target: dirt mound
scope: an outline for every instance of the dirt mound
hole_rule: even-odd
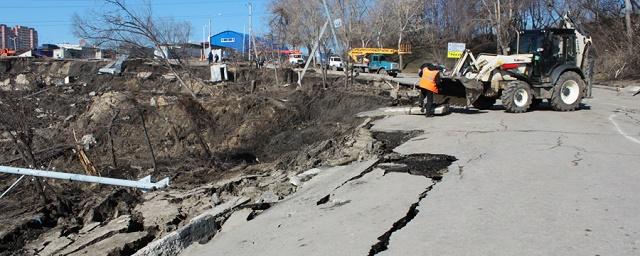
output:
[[[236,196],[276,200],[296,190],[287,180],[291,175],[316,166],[338,164],[355,160],[372,149],[371,142],[360,142],[360,137],[371,137],[367,130],[357,126],[363,121],[353,117],[356,113],[389,104],[389,99],[378,89],[364,86],[320,88],[316,85],[298,89],[271,83],[272,77],[264,78],[252,89],[247,82],[205,87],[197,100],[187,94],[183,94],[177,82],[162,78],[165,70],[141,60],[127,62],[124,76],[99,76],[96,72],[104,62],[26,61],[2,62],[0,77],[14,81],[17,76],[29,72],[25,77],[34,88],[29,90],[0,92],[0,130],[13,131],[21,146],[6,138],[0,138],[0,162],[4,165],[29,166],[22,153],[30,150],[33,154],[33,162],[39,167],[84,174],[86,170],[79,162],[77,152],[73,150],[82,138],[92,138],[82,149],[101,176],[136,180],[148,174],[155,178],[170,177],[172,184],[171,192],[158,192],[142,196],[139,191],[55,180],[48,180],[41,184],[35,180],[23,181],[0,204],[0,220],[7,224],[0,231],[0,255],[30,253],[18,250],[29,244],[32,251],[99,246],[93,240],[85,245],[78,245],[84,231],[95,225],[106,225],[123,216],[132,216],[128,228],[116,232],[147,232],[133,237],[146,239],[173,230],[195,214],[211,207],[214,202]],[[241,72],[244,80],[260,78],[266,74],[249,70]],[[14,176],[0,175],[0,188],[5,189],[15,180]],[[172,208],[171,214],[152,215],[146,209]],[[58,237],[44,246],[32,240],[38,237]],[[58,83],[66,76],[78,77],[69,83]],[[319,84],[319,79],[310,75],[308,84]],[[152,72],[149,76],[138,76],[138,72]],[[284,79],[286,71],[282,71],[280,79]],[[60,248],[51,248],[59,241]]]

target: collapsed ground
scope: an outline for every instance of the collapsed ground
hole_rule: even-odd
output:
[[[84,174],[88,171],[80,164],[78,152],[83,151],[100,176],[129,179],[138,179],[150,174],[154,179],[171,178],[171,190],[145,193],[136,190],[63,181],[25,178],[0,203],[0,255],[48,254],[82,254],[83,250],[101,248],[115,255],[130,254],[151,241],[181,226],[198,213],[233,196],[243,195],[261,202],[275,201],[295,191],[295,186],[288,181],[291,176],[315,166],[344,164],[374,154],[364,149],[372,145],[360,145],[358,125],[363,121],[353,118],[356,113],[390,104],[388,93],[379,88],[357,85],[345,87],[339,78],[333,78],[329,89],[321,89],[320,79],[311,77],[302,88],[274,83],[273,71],[263,73],[247,70],[239,71],[237,82],[220,85],[189,84],[199,94],[197,99],[192,98],[165,69],[142,60],[128,61],[123,76],[97,75],[97,69],[104,66],[105,62],[9,60],[0,62],[0,109],[2,132],[13,131],[12,135],[0,138],[0,161],[1,165],[24,166],[33,165],[21,154],[25,150],[16,141],[25,143],[33,154],[36,167]],[[0,174],[0,187],[4,192],[18,177],[12,175]],[[194,79],[208,77],[207,69],[193,67]],[[255,90],[249,86],[249,80],[258,80],[258,86]],[[286,76],[286,71],[280,71],[280,80]],[[150,148],[147,143],[144,128],[148,133]],[[152,149],[156,160],[155,169],[151,153]]]

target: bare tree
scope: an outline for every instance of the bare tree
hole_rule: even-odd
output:
[[[74,14],[73,21],[74,34],[81,38],[93,40],[96,45],[125,45],[132,46],[139,49],[151,46],[155,49],[160,49],[161,58],[162,63],[175,75],[181,86],[188,90],[191,95],[196,98],[195,94],[187,84],[180,73],[176,70],[167,53],[161,49],[168,44],[174,43],[178,40],[183,40],[189,36],[190,30],[184,31],[187,26],[185,22],[176,22],[171,19],[159,19],[154,17],[152,8],[150,2],[147,2],[139,8],[135,8],[126,4],[126,0],[103,0],[103,7],[98,11],[91,11],[85,16]],[[184,65],[181,70],[185,70]],[[178,60],[178,64],[182,63]]]
[[[633,46],[632,48],[634,33],[632,23],[632,17],[631,17],[633,10],[632,1],[630,0],[625,0],[625,21],[627,34],[627,38],[629,42],[628,44],[629,48],[629,52],[633,52]]]
[[[635,22],[640,0],[483,0],[477,1],[459,0],[326,0],[331,8],[333,19],[341,18],[343,26],[337,30],[342,49],[348,50],[353,47],[388,47],[395,44],[399,48],[406,42],[411,42],[415,53],[419,56],[431,55],[434,60],[445,60],[447,42],[465,42],[469,48],[485,52],[496,50],[499,53],[503,53],[519,29],[539,29],[558,26],[563,13],[568,12],[573,19],[584,27],[593,36],[595,49],[599,52],[599,58],[603,63],[597,65],[614,70],[604,75],[613,75],[618,78],[637,74],[640,69],[640,56],[629,54],[628,50],[637,48],[640,41],[639,32],[640,28]],[[283,45],[296,46],[309,46],[303,39],[317,34],[317,29],[324,19],[323,10],[318,4],[321,0],[304,1],[300,0],[272,0],[274,19],[278,25]],[[304,20],[314,15],[313,19]],[[404,66],[402,57],[400,63]]]
[[[398,52],[402,52],[402,45],[405,41],[405,34],[410,30],[418,30],[420,25],[423,25],[419,20],[420,15],[424,9],[423,1],[415,0],[397,0],[395,1],[389,1],[387,9],[390,11],[391,19],[389,20],[393,25],[397,34],[397,46]],[[399,64],[401,71],[404,67],[403,54],[399,54]]]

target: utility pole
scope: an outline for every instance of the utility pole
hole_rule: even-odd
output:
[[[244,59],[246,55],[246,23],[243,27],[243,37],[242,54],[242,58]]]
[[[332,22],[328,19],[322,28],[317,40],[315,42],[312,51],[310,52],[310,56],[307,60],[303,70],[299,77],[298,82],[298,86],[302,86],[302,81],[309,66],[311,61],[311,56],[315,56],[317,50],[319,46],[319,44],[323,37],[327,27],[327,26]]]
[[[252,3],[250,2],[248,3],[249,9],[249,50],[249,61],[250,63],[252,59],[251,50],[252,40],[253,36],[252,21],[252,14],[253,10]],[[255,45],[254,46],[255,48]]]
[[[338,43],[337,37],[335,31],[334,24],[331,24],[331,30],[333,38],[333,42],[335,47],[336,52],[341,52],[341,48],[342,48]],[[333,21],[331,17],[331,15],[327,5],[326,0],[322,0],[327,18],[330,23],[334,22]]]
[[[202,61],[204,61],[207,57],[206,49],[205,44],[206,46],[205,31],[205,25],[203,25],[203,33],[202,50]]]
[[[209,42],[209,49],[212,50],[213,50],[210,42],[211,41],[212,33],[212,20],[210,17],[209,22],[209,33],[208,37],[206,41]],[[223,56],[220,56],[220,60],[222,57]]]

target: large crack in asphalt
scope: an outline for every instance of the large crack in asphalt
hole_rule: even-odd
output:
[[[377,242],[372,245],[368,255],[375,255],[388,249],[391,237],[394,233],[403,228],[415,218],[419,212],[418,207],[423,199],[427,197],[428,192],[432,190],[435,185],[442,180],[443,175],[447,172],[450,165],[458,159],[453,156],[441,154],[418,154],[404,155],[393,152],[394,148],[414,137],[419,133],[414,132],[403,133],[394,132],[396,133],[374,133],[374,139],[384,142],[386,154],[372,168],[380,168],[385,170],[385,174],[392,172],[396,172],[407,173],[411,175],[423,176],[431,180],[432,184],[419,194],[416,202],[411,204],[406,214],[392,224],[391,228],[378,237]]]
[[[442,180],[443,175],[447,172],[450,165],[458,159],[453,156],[441,154],[416,154],[404,155],[394,152],[393,149],[423,133],[415,130],[408,132],[373,132],[373,136],[375,140],[382,143],[382,152],[380,152],[381,158],[374,164],[359,174],[351,178],[333,190],[334,191],[348,183],[361,178],[368,173],[376,169],[383,169],[385,175],[392,172],[405,173],[418,176],[423,176],[431,180],[432,184],[419,194],[416,202],[412,203],[404,216],[394,222],[389,229],[376,239],[379,241],[372,245],[368,255],[374,255],[387,250],[392,234],[403,228],[415,218],[419,212],[418,207],[423,199],[427,197],[428,192],[432,190],[435,185]],[[331,193],[318,200],[316,204],[319,206],[329,202],[331,198]]]
[[[419,212],[417,208],[423,199],[427,197],[428,192],[432,190],[437,183],[441,181],[444,174],[448,171],[448,167],[457,159],[453,156],[438,154],[427,154],[401,155],[392,153],[386,156],[382,162],[376,166],[385,170],[385,174],[391,172],[403,172],[412,175],[424,176],[432,180],[432,184],[419,194],[417,201],[411,205],[405,215],[392,224],[391,228],[378,237],[378,241],[372,245],[368,255],[375,255],[388,249],[391,237],[394,233],[403,228],[415,218]]]
[[[426,188],[424,192],[421,193],[418,198],[418,201],[412,204],[409,209],[405,216],[393,223],[391,228],[378,238],[378,242],[372,245],[368,255],[370,256],[375,255],[383,251],[387,250],[390,242],[390,239],[393,233],[403,228],[416,217],[419,211],[417,208],[422,200],[426,197],[428,192],[431,191],[437,182],[438,181],[433,181],[432,185]]]

